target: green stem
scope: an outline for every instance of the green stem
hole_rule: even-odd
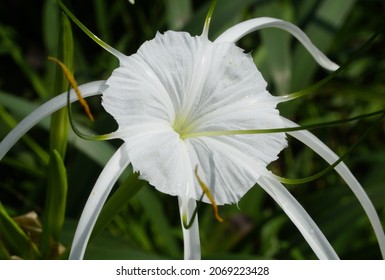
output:
[[[67,108],[69,120],[69,122],[73,131],[79,138],[90,141],[102,141],[110,139],[111,134],[95,135],[88,135],[80,131],[77,127],[73,118],[71,102],[70,101],[70,87],[67,92]]]
[[[124,55],[99,38],[80,22],[72,12],[64,5],[62,1],[58,0],[58,4],[73,22],[90,38],[100,46],[109,52],[120,60],[125,57]]]
[[[193,224],[195,219],[198,212],[199,207],[199,203],[202,201],[205,194],[205,192],[203,192],[199,200],[198,202],[197,200],[197,206],[196,206],[189,222],[187,220],[187,216],[185,215],[183,215],[183,226],[186,230],[191,228]]]
[[[362,134],[360,136],[358,140],[351,146],[349,148],[337,161],[323,170],[313,175],[309,176],[305,178],[295,179],[290,179],[277,176],[274,176],[281,182],[287,184],[302,184],[310,182],[315,180],[323,176],[334,169],[337,165],[341,163],[349,154],[369,133],[376,125],[382,121],[385,116],[385,112],[383,111],[382,110],[382,115],[374,122],[370,125],[368,129]]]
[[[217,0],[212,0],[210,6],[208,13],[206,17],[202,34],[204,36],[207,38],[208,36],[209,28],[211,21],[212,16],[216,6],[217,2]]]
[[[47,190],[43,223],[43,233],[40,243],[40,247],[43,257],[47,259],[57,258],[59,254],[59,246],[62,226],[64,222],[66,208],[67,188],[67,176],[64,161],[68,139],[69,129],[68,115],[65,107],[52,114],[51,118],[50,133],[50,158],[47,176]],[[72,71],[73,67],[74,53],[73,39],[71,25],[70,21],[66,15],[62,12],[59,49],[59,56],[66,66]],[[68,81],[60,70],[57,69],[55,83],[55,94],[64,91],[68,86]]]
[[[181,136],[182,139],[201,137],[226,136],[248,134],[260,134],[277,133],[281,133],[297,131],[304,130],[311,130],[319,128],[334,126],[349,122],[356,121],[361,119],[375,116],[381,114],[385,113],[385,110],[378,111],[349,118],[346,119],[327,122],[315,124],[299,126],[297,127],[289,127],[270,129],[263,129],[241,130],[235,130],[217,131],[195,132],[186,134]]]

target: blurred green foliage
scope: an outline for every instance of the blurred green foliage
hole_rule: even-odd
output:
[[[79,217],[90,190],[107,160],[121,141],[99,142],[86,142],[69,133],[67,151],[58,152],[50,143],[50,128],[48,118],[29,132],[7,155],[0,163],[0,258],[65,258]],[[0,2],[0,140],[4,137],[17,122],[49,98],[59,93],[56,65],[47,61],[47,56],[61,57],[62,14],[54,0],[36,1],[18,1]],[[338,63],[343,63],[375,33],[384,29],[385,1],[343,0],[258,0],[220,0],[213,16],[210,34],[212,40],[227,28],[243,20],[261,16],[277,17],[292,22],[302,28],[321,50]],[[206,259],[315,259],[314,255],[298,231],[278,206],[256,185],[237,205],[220,207],[221,216],[226,220],[222,224],[215,222],[210,206],[204,205],[200,208],[199,217],[202,251],[202,257]],[[106,219],[89,244],[85,257],[89,259],[138,259],[183,258],[183,249],[177,199],[158,192],[144,182],[139,181],[143,186],[137,194],[122,190],[123,195],[127,195],[127,201],[117,201],[117,214]],[[144,41],[152,39],[158,31],[183,30],[195,35],[200,34],[210,1],[194,0],[173,1],[137,0],[134,6],[123,0],[64,1],[78,19],[102,39],[127,55],[134,53]],[[385,104],[385,38],[382,32],[376,39],[344,72],[309,96],[280,105],[281,114],[301,124],[315,123],[339,119],[383,109]],[[321,228],[342,259],[379,259],[380,255],[376,240],[367,218],[355,197],[340,178],[332,172],[309,184],[288,187]],[[248,35],[238,44],[252,55],[258,67],[268,82],[270,92],[277,95],[304,89],[329,74],[321,69],[292,36],[282,31],[268,29]],[[345,162],[367,191],[385,226],[385,127],[382,122],[349,155]],[[73,24],[74,71],[78,84],[107,78],[118,64],[116,59],[93,42]],[[324,169],[327,165],[309,149],[290,138],[289,147],[270,168],[276,173],[289,178],[305,177]],[[317,136],[341,156],[357,140],[373,120],[367,119],[337,127],[315,130]],[[97,121],[90,123],[79,108],[74,108],[76,121],[83,127],[101,133],[115,131],[116,125],[112,119],[100,106],[100,98],[89,98]],[[55,178],[59,182],[56,196],[47,190],[55,188]],[[50,238],[44,235],[45,227],[53,227]],[[131,182],[129,169],[121,181]],[[64,189],[65,195],[57,197]],[[22,216],[17,220],[10,217]]]

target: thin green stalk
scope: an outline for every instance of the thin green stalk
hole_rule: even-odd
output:
[[[75,123],[75,119],[74,121],[71,107],[72,108],[70,100],[70,87],[67,92],[67,108],[69,120],[69,122],[74,133],[80,138],[84,140],[93,141],[101,141],[108,140],[112,134],[95,135],[91,135],[83,133],[81,130],[79,130]]]
[[[202,34],[204,36],[207,38],[208,36],[209,29],[213,13],[215,9],[217,2],[217,0],[212,0],[210,6],[208,13],[206,17]]]
[[[50,149],[52,150],[56,149],[63,159],[65,155],[68,137],[69,130],[69,126],[67,110],[64,108],[54,113],[51,118],[50,135]],[[60,48],[59,52],[61,59],[67,67],[71,73],[73,70],[73,65],[74,53],[73,40],[71,26],[70,22],[67,16],[62,12],[62,32]],[[64,91],[69,87],[69,83],[59,67],[57,67],[56,70],[55,89],[55,93],[60,93]]]
[[[383,111],[382,110],[382,115],[373,122],[364,133],[360,135],[359,139],[352,145],[349,148],[339,159],[329,166],[321,171],[313,175],[306,177],[307,178],[292,179],[275,176],[281,183],[290,184],[295,184],[295,185],[307,183],[315,180],[325,175],[329,172],[331,171],[347,157],[354,148],[368,135],[371,130],[383,120],[385,116],[385,112]]]
[[[262,129],[240,130],[236,130],[214,131],[194,132],[181,135],[182,139],[201,137],[226,136],[248,134],[258,134],[279,133],[283,133],[304,130],[310,130],[327,127],[339,125],[345,123],[359,120],[365,118],[371,117],[385,113],[385,110],[376,111],[371,113],[365,114],[345,119],[315,124],[299,126],[297,127],[287,127],[271,129]]]
[[[67,189],[67,177],[64,161],[68,139],[69,129],[68,115],[66,107],[52,114],[51,118],[50,135],[50,159],[47,180],[47,193],[46,200],[43,223],[43,232],[40,245],[40,248],[44,258],[57,258],[59,253],[58,251],[61,231],[64,221],[66,205]],[[62,12],[62,17],[61,34],[59,46],[59,55],[69,69],[73,70],[73,61],[74,53],[72,31],[70,21],[66,15]],[[57,70],[55,82],[55,92],[58,93],[65,91],[68,87],[68,82],[61,70]]]
[[[197,202],[197,205],[194,210],[192,214],[189,222],[188,223],[188,218],[185,212],[183,216],[182,218],[182,221],[183,227],[187,230],[191,228],[194,223],[195,220],[199,209],[200,202],[202,201],[205,194],[205,192],[203,192],[200,198]]]
[[[77,19],[75,15],[66,7],[62,1],[58,0],[58,4],[73,22],[90,38],[100,46],[113,55],[119,59],[124,58],[125,56],[108,44],[102,40],[97,36],[93,33]]]

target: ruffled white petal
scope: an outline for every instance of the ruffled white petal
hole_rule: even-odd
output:
[[[115,183],[118,179],[129,163],[129,159],[127,151],[127,145],[124,143],[115,153],[111,158],[101,173],[91,192],[91,193],[86,203],[78,224],[73,241],[70,254],[69,259],[82,259],[90,236],[99,214],[105,202]]]
[[[163,127],[156,123],[153,124],[149,123],[145,125],[132,126],[132,129],[126,129],[124,132],[125,135],[123,139],[127,145],[129,156],[135,171],[139,171],[141,178],[146,180],[160,191],[172,195],[183,197],[198,199],[201,192],[197,193],[197,190],[194,184],[193,171],[194,167],[191,165],[187,148],[185,144],[174,131],[165,125]]]
[[[111,90],[107,89],[104,93],[103,104],[108,112],[116,118],[119,124],[123,126],[126,119],[137,124],[144,117],[153,117],[165,120],[174,125],[178,114],[179,120],[185,114],[189,114],[192,106],[197,106],[196,102],[202,91],[203,82],[206,80],[207,64],[209,60],[211,43],[206,39],[199,37],[191,37],[188,33],[167,31],[164,35],[158,33],[154,39],[143,44],[137,53],[121,61],[121,67],[115,70],[107,83],[111,86]],[[120,106],[114,100],[110,104],[109,95],[121,102]]]
[[[296,226],[304,237],[307,242],[319,259],[339,259],[338,256],[330,244],[321,231],[308,214],[298,202],[280,182],[271,177],[261,176],[258,180],[258,184],[276,201]]]
[[[266,165],[277,158],[278,153],[286,146],[285,134],[255,135],[189,138],[189,133],[238,129],[250,129],[283,127],[276,106],[278,99],[266,92],[266,83],[250,57],[231,42],[212,43],[205,37],[192,37],[186,33],[168,31],[163,35],[157,34],[156,38],[143,44],[137,53],[127,58],[106,82],[107,87],[103,92],[103,106],[118,122],[120,128],[117,132],[128,145],[129,156],[135,170],[139,171],[142,179],[147,180],[159,190],[165,193],[198,200],[202,192],[193,172],[197,165],[204,181],[210,187],[218,204],[237,202],[244,193],[255,184],[256,180],[266,169]]]
[[[330,60],[316,47],[313,44],[305,33],[300,29],[296,26],[288,22],[273,18],[265,17],[261,17],[259,18],[251,19],[235,25],[227,30],[218,37],[214,42],[235,42],[247,34],[260,29],[272,27],[281,29],[286,31],[290,33],[298,39],[321,66],[328,70],[333,71],[337,70],[339,66]]]
[[[66,106],[67,102],[67,93],[63,93],[55,97],[45,103],[39,107],[20,122],[18,124],[0,143],[0,160],[24,134],[36,124],[43,119],[58,110]],[[105,81],[95,81],[79,86],[79,89],[84,97],[87,97],[100,94],[105,84]],[[77,97],[74,91],[71,89],[70,96],[70,102],[77,101]]]
[[[335,167],[335,169],[348,185],[356,196],[366,213],[371,223],[376,235],[380,248],[383,258],[385,258],[385,238],[384,231],[382,227],[381,222],[375,209],[370,199],[363,188],[345,164],[342,162]],[[304,130],[302,131],[290,132],[289,134],[294,137],[308,146],[312,149],[323,158],[330,164],[335,163],[339,158],[334,152],[321,141],[316,137],[308,131]],[[282,117],[285,126],[290,127],[297,127],[297,124],[287,119]]]
[[[191,161],[193,166],[198,166],[199,174],[201,178],[209,188],[218,205],[232,203],[236,203],[256,182],[261,175],[268,175],[266,168],[267,163],[276,159],[276,156],[272,157],[271,151],[275,149],[277,150],[282,149],[282,143],[269,135],[261,141],[257,137],[254,139],[246,139],[246,137],[217,137],[213,138],[205,137],[189,139],[185,140],[188,146]],[[259,142],[263,143],[261,147],[254,146],[254,144]],[[205,197],[204,202],[209,202]],[[197,193],[198,197],[202,192]],[[194,184],[198,185],[198,181]],[[270,139],[270,146],[268,143]]]

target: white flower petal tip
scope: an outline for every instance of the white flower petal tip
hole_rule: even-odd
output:
[[[246,35],[254,31],[259,30],[265,28],[278,28],[286,31],[290,33],[299,40],[319,64],[321,66],[326,69],[330,71],[336,71],[340,66],[333,62],[329,59],[316,47],[314,45],[308,37],[303,31],[293,24],[282,20],[273,18],[265,17],[261,17],[259,18],[251,19],[240,23],[230,28],[220,35],[214,42],[235,42]]]
[[[127,145],[123,144],[115,153],[111,158],[99,176],[99,177],[93,188],[84,208],[77,227],[73,241],[69,258],[73,260],[78,259],[83,259],[84,253],[93,228],[104,204],[115,183],[128,165],[130,163],[127,152]]]
[[[382,256],[385,260],[385,234],[379,217],[370,199],[363,188],[345,164],[342,162],[334,168],[347,184],[359,201],[368,217],[377,238]],[[304,130],[305,131],[297,131],[287,133],[305,144],[330,164],[334,163],[340,158],[334,152],[315,136],[308,131]],[[285,127],[297,127],[297,124],[287,119],[282,117]]]
[[[329,260],[340,259],[322,232],[308,214],[298,202],[282,184],[276,180],[265,176],[261,176],[258,181],[258,183],[281,207],[302,234],[319,259],[331,259]]]
[[[259,176],[265,172],[268,164],[277,159],[279,153],[287,144],[284,133],[252,135],[214,136],[205,136],[205,132],[250,129],[278,128],[283,126],[276,106],[279,100],[266,91],[266,83],[254,63],[250,55],[246,54],[232,42],[211,42],[203,36],[192,37],[188,33],[168,31],[143,44],[136,54],[126,57],[106,82],[107,87],[103,92],[103,106],[115,119],[120,127],[117,132],[127,144],[129,156],[135,171],[139,171],[142,179],[146,180],[160,191],[175,196],[198,200],[203,193],[194,174],[195,167],[198,166],[201,179],[208,187],[218,205],[237,202],[255,183]],[[200,137],[188,137],[197,133]],[[205,196],[204,201],[209,202]]]

